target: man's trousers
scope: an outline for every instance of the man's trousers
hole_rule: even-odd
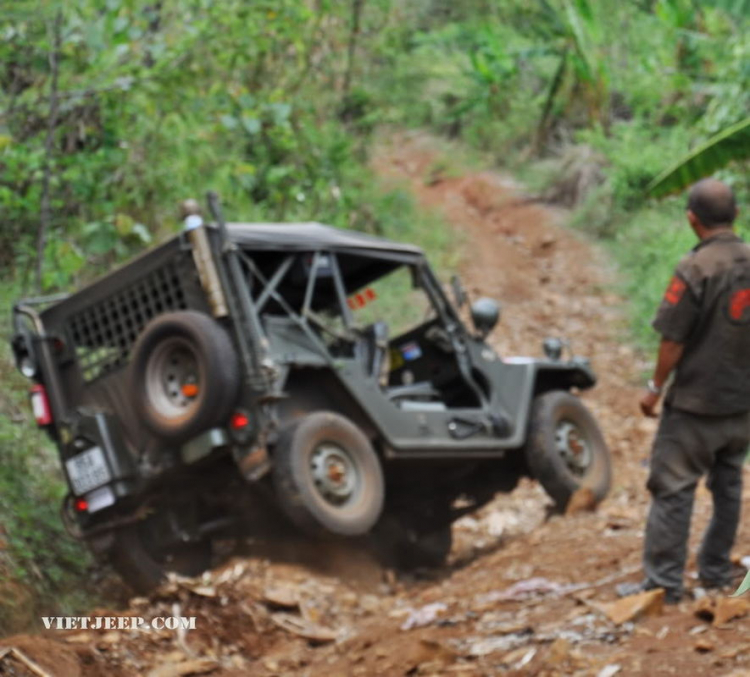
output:
[[[644,568],[650,587],[662,587],[677,594],[682,592],[688,540],[696,484],[702,476],[708,475],[707,485],[713,496],[713,516],[703,538],[698,557],[699,576],[707,585],[724,585],[731,582],[730,551],[733,545],[740,517],[742,490],[742,469],[750,438],[750,419],[748,415],[714,416],[699,415],[665,406],[653,447],[650,473],[647,486],[653,498],[647,522],[644,551]]]

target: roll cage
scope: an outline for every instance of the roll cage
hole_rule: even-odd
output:
[[[238,253],[258,326],[262,328],[264,314],[283,315],[296,324],[333,367],[336,357],[321,336],[321,332],[330,334],[334,339],[355,345],[362,338],[364,327],[358,326],[350,306],[350,299],[367,286],[401,267],[409,267],[413,286],[423,291],[436,315],[436,322],[444,328],[463,379],[484,408],[489,405],[486,394],[473,377],[470,359],[466,349],[467,331],[452,305],[448,300],[424,257],[392,252],[347,249],[288,252],[268,250],[256,259],[249,250],[239,247]],[[327,327],[320,315],[327,312],[341,317],[342,331],[338,332]],[[261,341],[269,341],[265,331],[261,329]]]

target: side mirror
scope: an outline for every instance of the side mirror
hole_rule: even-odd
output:
[[[459,309],[465,305],[467,301],[467,295],[460,278],[458,275],[452,275],[450,282],[453,291],[454,301]]]
[[[499,321],[500,315],[500,305],[494,300],[489,298],[483,297],[474,302],[471,306],[471,317],[475,328],[481,337],[484,338],[492,331]]]

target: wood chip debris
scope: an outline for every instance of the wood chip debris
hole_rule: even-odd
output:
[[[18,649],[14,647],[10,647],[6,648],[0,648],[0,668],[7,657],[10,657],[15,659],[21,663],[32,672],[40,677],[53,677],[50,673],[45,670],[35,662]]]

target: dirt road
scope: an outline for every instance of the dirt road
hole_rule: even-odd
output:
[[[455,525],[456,541],[450,567],[427,580],[400,579],[380,569],[365,553],[352,549],[294,546],[269,558],[235,558],[200,581],[172,583],[150,600],[133,600],[128,613],[142,617],[177,615],[197,617],[197,630],[183,634],[167,631],[49,632],[42,636],[5,638],[0,646],[14,647],[54,677],[109,675],[150,675],[157,677],[196,674],[229,675],[474,675],[687,676],[750,674],[736,671],[750,664],[747,609],[743,604],[733,610],[741,616],[717,626],[695,615],[696,601],[618,625],[611,620],[615,582],[637,579],[646,506],[645,463],[655,423],[639,418],[636,402],[643,363],[624,340],[623,300],[614,292],[614,276],[603,253],[563,227],[564,215],[528,201],[511,181],[487,172],[443,176],[439,168],[447,153],[433,139],[406,135],[381,148],[373,164],[384,179],[405,186],[425,208],[436,210],[461,234],[464,279],[471,292],[499,298],[505,311],[493,339],[500,354],[539,354],[544,336],[567,336],[576,352],[591,357],[602,382],[586,399],[602,424],[616,461],[612,495],[595,511],[545,519],[547,498],[531,481]],[[692,551],[710,513],[708,495],[701,487],[696,506]],[[737,554],[749,554],[750,519],[746,513]],[[19,675],[38,674],[10,657]]]

